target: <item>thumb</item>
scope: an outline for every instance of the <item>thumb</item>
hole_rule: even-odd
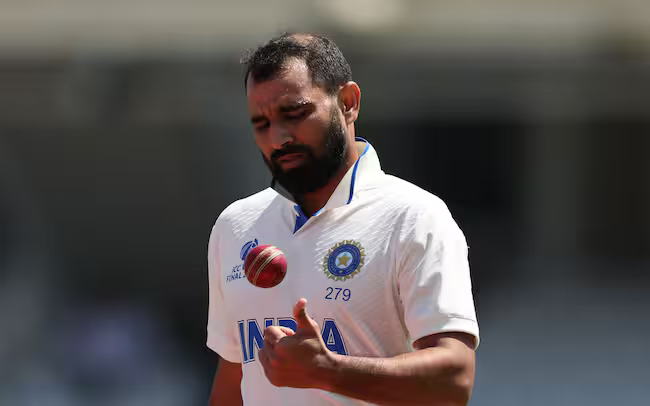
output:
[[[318,334],[318,325],[307,313],[306,307],[307,301],[305,298],[301,298],[296,304],[293,309],[294,317],[296,321],[297,325],[297,329],[301,330],[305,330],[312,331]]]

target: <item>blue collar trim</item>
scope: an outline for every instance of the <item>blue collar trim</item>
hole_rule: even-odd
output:
[[[359,137],[355,137],[355,141],[364,142],[366,143],[364,150],[356,161],[354,165],[353,171],[350,184],[350,191],[349,198],[346,204],[348,204],[352,201],[357,171],[361,159],[370,148],[370,143],[363,138]],[[309,219],[298,204],[294,205],[294,209],[296,212],[296,219],[293,233],[295,234]],[[314,214],[314,216],[319,214],[323,209],[322,208]],[[275,184],[275,179],[273,181]]]
[[[295,234],[308,220],[309,218],[305,215],[300,206],[296,204],[294,207],[295,212],[296,210],[297,216],[295,221],[295,225],[293,233]]]
[[[309,219],[306,215],[298,204],[297,203],[294,207],[294,208],[297,214],[293,233],[295,234]],[[313,215],[318,215],[322,210],[322,208],[318,211]]]
[[[356,175],[359,163],[361,159],[366,153],[369,149],[370,144],[364,139],[360,137],[356,137],[355,140],[358,141],[362,141],[366,143],[366,146],[364,150],[355,163],[352,175],[349,198],[347,204],[349,204],[353,198]]]

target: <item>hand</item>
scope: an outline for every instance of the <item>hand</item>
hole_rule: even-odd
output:
[[[306,309],[307,300],[303,298],[298,301],[294,307],[293,312],[298,327],[295,332],[288,328],[273,326],[266,328],[264,334],[264,347],[259,352],[259,358],[268,379],[273,385],[282,387],[309,388],[319,388],[319,376],[321,371],[332,363],[332,354],[326,347],[320,334],[320,329],[317,323],[308,316]]]

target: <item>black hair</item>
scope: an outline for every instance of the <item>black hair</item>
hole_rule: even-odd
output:
[[[261,82],[273,79],[285,66],[289,58],[298,58],[305,61],[310,73],[312,82],[321,87],[329,94],[334,94],[340,86],[352,80],[351,68],[340,50],[334,42],[326,37],[312,34],[292,33],[285,33],[280,36],[272,39],[265,44],[254,50],[249,50],[240,61],[246,68],[244,76],[244,82],[245,88],[249,77],[257,82]]]

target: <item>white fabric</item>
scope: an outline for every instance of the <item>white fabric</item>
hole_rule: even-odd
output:
[[[389,357],[411,351],[413,342],[424,336],[445,331],[457,331],[472,334],[478,343],[479,333],[473,301],[465,238],[443,202],[435,196],[405,181],[382,173],[376,151],[363,140],[356,143],[363,152],[354,174],[354,165],[347,173],[324,208],[294,233],[296,214],[293,203],[271,188],[231,204],[217,219],[210,238],[208,263],[209,267],[210,301],[207,345],[229,362],[242,362],[243,376],[241,388],[245,405],[361,405],[367,403],[323,391],[274,387],[269,383],[257,358],[259,337],[255,337],[256,331],[263,331],[266,324],[291,323],[292,307],[301,296],[308,299],[307,311],[324,330],[325,340],[331,344],[330,348],[354,356]],[[251,241],[275,245],[287,255],[288,267],[285,279],[274,288],[264,289],[253,286],[243,276],[242,246]],[[357,244],[366,256],[358,273],[344,280],[333,280],[323,263],[336,243]],[[355,258],[352,251],[338,255]],[[349,200],[351,186],[355,191]]]

